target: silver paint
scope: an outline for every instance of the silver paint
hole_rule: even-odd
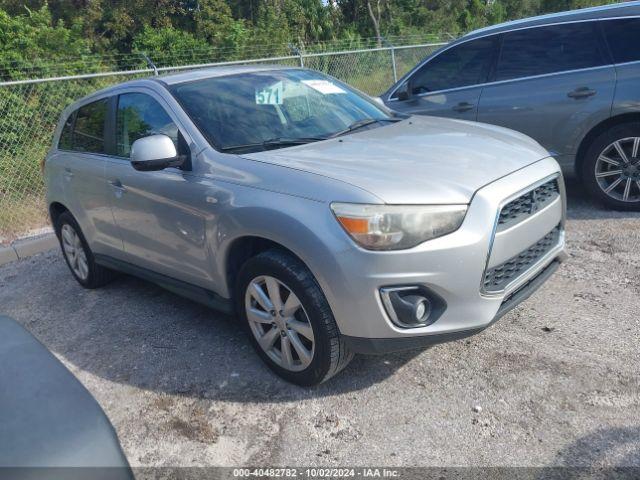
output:
[[[131,91],[145,93],[158,100],[179,128],[191,150],[192,171],[170,168],[155,172],[134,171],[128,159],[66,152],[51,148],[45,166],[49,205],[56,201],[67,207],[78,221],[93,252],[107,255],[207,289],[229,299],[233,292],[227,276],[229,253],[235,242],[250,237],[266,238],[287,248],[307,265],[323,290],[342,334],[370,338],[404,337],[461,331],[485,326],[493,319],[505,295],[482,296],[479,288],[493,241],[493,228],[498,210],[506,199],[546,177],[560,174],[559,166],[542,147],[524,135],[500,127],[443,119],[414,117],[403,122],[307,145],[245,155],[223,153],[213,150],[160,81],[138,80],[101,91],[71,106],[65,112],[98,98]],[[358,247],[338,224],[329,206],[331,202],[414,204],[470,204],[464,222],[456,232],[403,251],[373,252]],[[424,284],[444,299],[448,308],[439,320],[430,326],[407,330],[396,327],[386,315],[378,292],[382,286]],[[232,74],[235,70],[227,68],[159,78],[168,83],[209,75]],[[65,167],[82,174],[91,187],[72,185],[61,178]],[[562,243],[527,275],[534,275],[562,253]],[[526,234],[510,237],[510,247],[523,250],[531,244]],[[546,209],[535,215],[557,219],[558,210]],[[530,229],[530,235],[544,236],[545,232]],[[564,219],[564,189],[561,212]]]

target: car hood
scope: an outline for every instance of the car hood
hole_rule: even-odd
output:
[[[289,148],[244,154],[243,157],[317,174],[351,184],[367,191],[389,204],[468,204],[478,189],[500,178],[548,156],[548,152],[531,138],[507,129],[484,124],[432,117],[412,117],[400,122],[328,140]]]

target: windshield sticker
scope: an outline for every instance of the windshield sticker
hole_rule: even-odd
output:
[[[284,87],[282,81],[264,88],[260,90],[255,90],[255,103],[258,105],[283,105],[283,99]]]
[[[302,83],[315,90],[325,95],[330,94],[346,94],[347,92],[338,86],[329,81],[325,80],[303,80]]]

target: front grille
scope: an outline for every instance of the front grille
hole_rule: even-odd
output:
[[[559,224],[540,240],[522,252],[503,263],[486,271],[483,285],[484,291],[488,293],[501,291],[514,280],[524,273],[539,260],[543,257],[556,246],[559,244],[561,228]]]
[[[504,206],[501,211],[498,222],[498,231],[504,230],[522,221],[529,216],[540,210],[553,201],[559,196],[559,188],[557,179],[553,179],[522,195]]]

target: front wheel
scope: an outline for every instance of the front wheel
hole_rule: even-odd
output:
[[[640,123],[628,123],[613,127],[596,138],[587,151],[582,168],[582,177],[586,188],[595,197],[611,208],[623,210],[640,210]]]
[[[260,254],[246,262],[239,273],[237,287],[237,308],[255,349],[260,356],[271,369],[286,380],[299,385],[308,386],[319,384],[341,371],[353,357],[343,341],[330,308],[322,291],[307,267],[294,256],[278,250],[271,250]]]

